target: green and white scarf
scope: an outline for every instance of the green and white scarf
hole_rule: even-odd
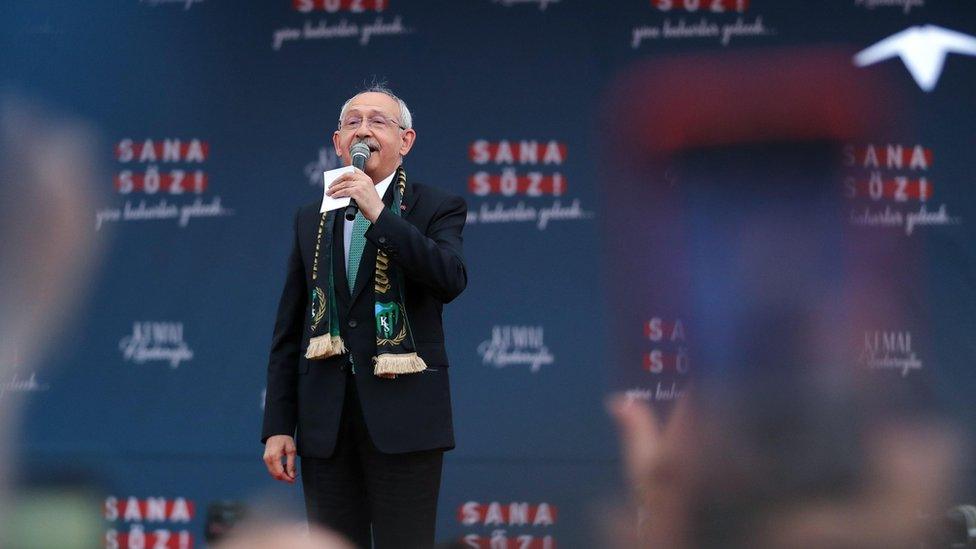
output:
[[[374,277],[374,313],[376,333],[376,355],[373,359],[374,365],[374,375],[391,378],[398,374],[414,373],[426,370],[426,364],[417,352],[403,300],[403,275],[401,269],[391,262],[386,253],[377,249]],[[332,244],[337,213],[342,209],[322,213],[319,225],[312,271],[310,342],[305,356],[309,359],[324,359],[348,352],[339,332],[338,313],[336,309]],[[401,166],[396,172],[393,201],[389,209],[393,215],[400,216],[403,197],[406,190],[406,175]],[[322,265],[330,265],[326,290],[320,286],[318,268],[321,256]],[[350,288],[354,287],[355,281],[349,281]]]

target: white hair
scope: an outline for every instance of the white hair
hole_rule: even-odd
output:
[[[399,118],[400,126],[404,129],[408,129],[412,128],[412,116],[405,102],[393,93],[389,88],[382,84],[373,84],[357,93],[344,102],[340,110],[339,119],[341,121],[349,105],[355,97],[364,93],[381,93],[386,95],[395,100],[398,104],[400,113]]]

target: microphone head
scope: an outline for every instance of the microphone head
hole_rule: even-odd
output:
[[[354,164],[361,168],[362,167],[357,165],[357,157],[361,157],[362,165],[368,159],[371,153],[369,146],[363,142],[356,142],[350,149],[350,156]]]

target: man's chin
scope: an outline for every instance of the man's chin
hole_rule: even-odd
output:
[[[370,166],[368,162],[364,170],[369,177],[373,179],[374,183],[377,183],[395,171],[395,167],[392,169],[379,166]]]

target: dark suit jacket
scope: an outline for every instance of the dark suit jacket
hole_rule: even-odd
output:
[[[463,199],[432,187],[408,182],[400,218],[385,209],[366,233],[367,243],[361,259],[356,287],[351,296],[344,268],[343,225],[340,211],[332,241],[336,300],[342,337],[356,365],[355,379],[370,437],[381,452],[394,453],[454,447],[447,360],[441,314],[443,305],[457,297],[466,286],[467,278],[462,253],[462,231],[466,218],[466,205]],[[321,360],[307,360],[304,356],[309,340],[311,271],[320,216],[320,201],[300,208],[295,218],[295,238],[277,314],[268,367],[262,442],[274,434],[297,434],[298,455],[319,458],[330,457],[335,447],[343,403],[346,376],[351,375],[348,354]],[[386,379],[374,376],[372,358],[375,354],[374,271],[377,248],[382,248],[403,273],[405,306],[418,352],[429,368],[425,371]],[[394,179],[383,199],[388,206],[392,201]],[[320,281],[324,270],[320,264]]]

